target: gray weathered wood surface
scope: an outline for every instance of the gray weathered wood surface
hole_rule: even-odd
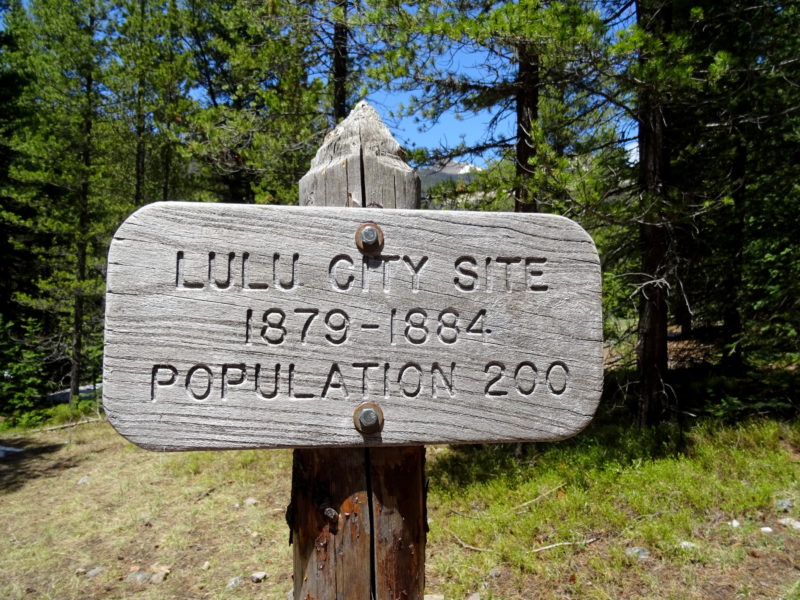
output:
[[[136,211],[117,231],[109,251],[103,402],[111,423],[133,442],[151,449],[184,450],[207,448],[371,446],[459,442],[555,440],[577,433],[592,418],[602,385],[602,357],[599,260],[592,240],[575,222],[553,215],[399,210],[418,206],[419,184],[415,174],[400,158],[400,149],[372,108],[363,103],[327,137],[300,186],[302,207],[254,206],[189,203],[157,203]],[[353,428],[352,411],[363,400],[378,400],[386,420],[380,435],[363,436]],[[364,257],[354,244],[356,227],[372,220],[382,228],[386,242],[379,257]]]
[[[361,101],[353,110],[346,121],[329,133],[312,162],[310,171],[300,180],[300,204],[306,206],[331,206],[377,208],[418,208],[420,192],[420,181],[415,172],[403,161],[401,148],[373,108]]]
[[[332,446],[561,439],[577,432],[591,419],[601,391],[602,369],[599,260],[591,239],[576,223],[551,215],[158,203],[139,210],[122,225],[111,244],[108,272],[104,405],[112,424],[125,436],[143,447],[171,450],[215,448]],[[386,419],[382,435],[365,438],[352,427],[353,408],[364,399],[380,400]],[[353,242],[356,227],[374,220],[386,235],[381,259],[363,259]],[[348,323],[345,341],[340,330],[346,312]]]
[[[372,448],[321,448],[295,449],[293,456],[292,498],[288,513],[294,544],[294,599],[338,600],[344,598],[371,598],[375,600],[421,600],[424,594],[426,529],[425,446],[385,446]],[[374,211],[384,207],[415,209],[419,207],[420,189],[417,178],[400,159],[400,149],[373,109],[361,102],[344,121],[326,137],[309,174],[300,182],[301,204],[310,204],[314,196],[306,191],[315,187],[325,192],[316,200],[330,206],[353,206],[352,198],[360,189],[362,205],[370,205]],[[375,173],[375,163],[380,163],[384,179],[397,181],[397,176],[407,183],[392,186],[393,193],[367,203],[368,173]],[[337,180],[346,179],[344,195],[340,185],[328,185],[325,180]],[[354,138],[361,141],[357,149],[341,140]],[[356,153],[359,157],[356,167],[348,172],[349,164]]]
[[[478,213],[438,213],[375,209],[416,209],[419,193],[417,177],[402,161],[398,147],[372,109],[362,103],[327,139],[299,188],[303,205],[344,208],[299,209],[166,203],[140,209],[117,231],[109,257],[103,401],[111,423],[125,436],[144,447],[161,450],[294,446],[292,501],[287,515],[295,543],[294,598],[332,600],[340,598],[421,599],[424,592],[425,524],[424,447],[401,445],[447,442],[559,439],[575,432],[589,421],[599,398],[602,377],[598,258],[591,240],[575,223],[557,217]],[[387,419],[382,433],[363,437],[353,428],[352,409],[365,399],[379,402]],[[354,246],[354,229],[368,221],[375,221],[385,233],[385,246],[377,258],[364,258]]]

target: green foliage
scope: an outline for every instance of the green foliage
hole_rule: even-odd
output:
[[[215,2],[198,2],[192,4],[187,15],[189,47],[198,87],[202,95],[201,104],[187,121],[185,155],[208,166],[218,182],[222,199],[231,202],[294,202],[297,195],[296,185],[317,148],[325,122],[319,110],[323,88],[321,81],[311,75],[310,51],[314,32],[310,6],[305,5],[237,2],[225,7]]]
[[[429,165],[479,154],[487,167],[465,181],[447,182],[430,192],[431,208],[510,210],[530,207],[574,218],[593,234],[602,259],[604,330],[611,366],[630,368],[637,348],[637,313],[654,277],[667,289],[670,328],[719,330],[716,359],[727,371],[794,368],[800,355],[800,251],[795,241],[800,202],[800,163],[786,159],[798,142],[798,70],[800,7],[780,2],[643,0],[600,3],[584,0],[489,2],[428,0],[410,6],[391,1],[304,3],[268,3],[165,0],[33,0],[3,3],[0,75],[0,244],[4,255],[0,317],[17,323],[14,340],[27,338],[21,328],[36,325],[40,341],[31,347],[47,356],[42,369],[17,376],[41,396],[50,381],[95,381],[102,359],[102,296],[107,243],[122,219],[140,205],[163,200],[295,203],[296,187],[331,120],[333,30],[347,26],[347,102],[378,89],[405,94],[397,113],[415,117],[422,127],[446,115],[488,114],[492,119],[482,139],[470,147],[461,140],[442,148],[409,148],[411,162]],[[727,391],[710,394],[721,415],[769,409],[755,395]],[[659,149],[637,147],[645,107],[664,129]],[[648,226],[664,233],[665,249],[656,266],[643,264]],[[654,157],[664,161],[650,186],[642,177]],[[32,365],[15,341],[16,365]]]
[[[36,407],[41,400],[44,391],[48,389],[47,375],[45,365],[46,358],[40,324],[32,319],[27,319],[17,328],[13,322],[3,322],[0,315],[0,360],[3,366],[3,371],[0,378],[0,414],[19,415]]]
[[[99,398],[97,399],[81,399],[72,404],[60,404],[52,407],[32,409],[12,415],[0,423],[0,431],[23,431],[27,429],[62,425],[72,423],[98,414],[99,406]]]

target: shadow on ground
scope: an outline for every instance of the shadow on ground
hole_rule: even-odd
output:
[[[41,477],[54,477],[64,470],[76,467],[83,459],[76,457],[56,457],[52,456],[65,446],[62,444],[44,443],[40,441],[28,438],[9,438],[0,440],[0,445],[21,450],[21,452],[14,452],[6,453],[0,460],[0,496],[14,491],[25,485],[28,481]]]

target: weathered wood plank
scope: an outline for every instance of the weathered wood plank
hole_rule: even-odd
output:
[[[143,447],[170,450],[217,448],[389,445],[562,439],[577,432],[592,418],[602,385],[599,260],[592,241],[580,227],[567,219],[549,215],[159,203],[137,211],[117,232],[109,255],[104,383],[104,404],[111,423],[124,435]],[[361,401],[378,399],[386,420],[381,435],[363,436],[353,427],[352,412]],[[372,220],[382,228],[386,242],[379,257],[362,257],[354,243],[355,228]]]
[[[374,543],[374,560],[376,576],[376,598],[390,600],[410,600],[423,598],[425,580],[424,576],[426,527],[426,497],[424,470],[424,450],[416,447],[370,448],[370,468],[375,538]]]
[[[162,450],[296,446],[294,459],[292,501],[288,516],[295,543],[295,598],[323,600],[359,598],[419,600],[424,590],[425,517],[424,446],[390,447],[394,445],[451,442],[561,439],[584,427],[595,410],[602,384],[598,257],[592,242],[578,226],[565,219],[541,215],[279,208],[164,203],[139,210],[117,231],[109,257],[103,401],[111,423],[125,436],[144,447]],[[361,104],[328,138],[300,186],[302,203],[310,206],[417,208],[420,182],[400,157],[399,147],[371,108]],[[363,435],[354,426],[353,409],[363,400],[375,400],[385,419],[382,431]],[[364,256],[354,247],[354,231],[368,222],[376,222],[383,232],[383,248]]]
[[[293,464],[292,501],[289,516],[294,548],[294,577],[296,597],[320,600],[328,598],[371,598],[371,584],[369,561],[371,550],[371,530],[366,475],[364,465],[365,449],[330,449],[296,450]]]

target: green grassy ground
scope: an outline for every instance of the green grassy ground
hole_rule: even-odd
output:
[[[428,448],[430,530],[426,570],[428,591],[455,600],[479,593],[481,600],[545,598],[630,599],[800,598],[800,532],[778,522],[788,516],[800,520],[800,424],[766,420],[730,426],[704,425],[682,432],[668,426],[648,433],[606,425],[591,428],[571,441],[545,445],[508,445]],[[0,445],[26,448],[26,452],[0,462],[0,514],[3,545],[0,554],[0,594],[1,598],[284,599],[291,588],[291,553],[283,512],[289,498],[291,454],[285,451],[254,451],[154,454],[134,448],[103,423],[49,432],[0,436]],[[162,583],[135,584],[125,580],[134,569],[170,572]],[[267,570],[268,580],[226,589],[230,578]],[[786,513],[776,510],[776,501],[790,499],[795,505]],[[634,546],[648,551],[645,559],[628,555]],[[104,569],[93,578],[84,574],[96,566]]]

